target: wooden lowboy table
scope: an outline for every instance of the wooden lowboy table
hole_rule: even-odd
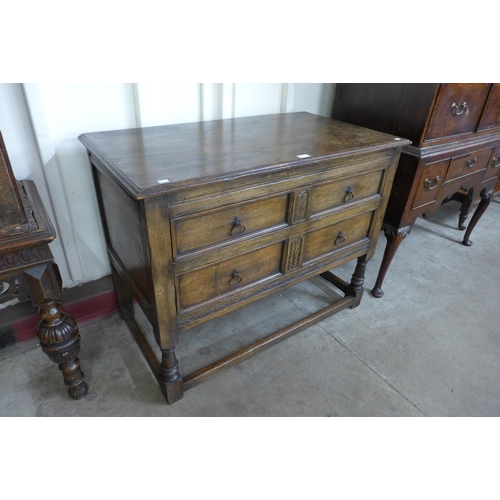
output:
[[[403,148],[390,196],[383,226],[387,242],[386,248],[372,296],[383,297],[382,285],[389,267],[401,243],[411,231],[411,227],[420,215],[432,216],[442,204],[453,199],[461,203],[457,229],[465,231],[462,242],[465,246],[472,246],[471,233],[487,208],[495,192],[499,193],[500,151],[500,84],[478,83],[470,84],[454,83],[450,84],[414,83],[350,84],[344,83],[337,86],[332,114],[333,118],[393,134],[400,134],[412,141],[412,145]],[[466,227],[465,221],[478,199],[478,205]]]
[[[181,399],[184,391],[268,347],[347,307],[355,307],[360,303],[366,263],[373,255],[396,166],[402,148],[408,141],[378,132],[305,113],[294,113],[85,134],[78,138],[86,146],[95,182],[121,316],[127,323],[158,381],[169,404]],[[174,354],[179,335],[190,328],[315,275],[320,275],[343,292],[345,298],[303,319],[190,374],[183,374]],[[134,317],[133,298],[139,304],[152,326],[161,354],[159,360]],[[350,284],[343,281],[328,270],[356,258],[357,264]]]

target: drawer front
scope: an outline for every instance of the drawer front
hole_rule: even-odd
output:
[[[496,83],[492,85],[478,128],[478,131],[489,130],[495,128],[500,127],[500,83]]]
[[[485,179],[489,179],[498,175],[500,170],[500,145],[494,148],[489,159],[487,171],[485,175]]]
[[[172,229],[174,241],[174,258],[215,244],[235,240],[242,236],[277,227],[286,223],[288,194],[285,193],[275,197],[262,199],[250,202],[235,204],[223,208],[196,214],[172,220]]]
[[[446,182],[467,175],[471,174],[487,167],[487,164],[491,153],[491,149],[486,149],[484,150],[478,151],[452,158],[446,177]]]
[[[379,189],[383,171],[376,171],[369,173],[331,182],[320,184],[313,187],[313,191],[311,203],[311,216],[338,206],[342,206],[377,193]]]
[[[434,109],[427,130],[425,140],[437,139],[455,135],[474,132],[480,117],[489,88],[489,84],[442,84],[439,91]]]
[[[330,225],[310,232],[306,234],[304,246],[302,263],[304,264],[314,259],[337,250],[341,250],[348,245],[361,240],[367,237],[373,212],[367,212],[335,224]]]
[[[188,272],[177,277],[179,304],[181,310],[187,307],[202,303],[221,295],[229,293],[249,285],[255,284],[264,279],[279,275],[283,243],[278,242],[266,247],[199,269]]]
[[[446,160],[425,164],[421,174],[414,200],[413,202],[412,209],[434,202],[436,200],[440,185],[444,182],[446,171],[451,159],[447,158]]]

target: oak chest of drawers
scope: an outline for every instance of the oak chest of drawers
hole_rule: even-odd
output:
[[[336,93],[332,116],[337,119],[405,137],[413,143],[404,147],[395,177],[384,221],[384,231],[387,238],[387,247],[372,294],[377,297],[384,295],[381,288],[387,270],[402,240],[408,235],[415,220],[421,215],[430,215],[445,202],[455,200],[460,202],[458,228],[465,231],[462,243],[471,246],[470,234],[489,204],[495,191],[500,168],[500,84],[479,83],[471,84],[338,84]],[[466,229],[465,222],[478,199],[479,203]]]
[[[271,345],[344,308],[357,306],[361,298],[364,270],[374,251],[396,166],[402,148],[408,141],[385,134],[305,113],[292,113],[217,121],[85,134],[79,137],[87,149],[96,187],[120,312],[140,346],[169,403],[181,398],[185,390]],[[184,374],[176,359],[175,348],[179,337],[185,330],[315,275],[320,275],[342,291],[343,298],[328,307],[190,374]],[[134,318],[133,299],[139,304],[152,326],[161,354],[156,355]],[[328,270],[352,259],[359,259],[351,283],[345,283]]]

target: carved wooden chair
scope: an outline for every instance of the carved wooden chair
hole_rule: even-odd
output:
[[[77,324],[73,317],[62,310],[61,302],[62,282],[59,271],[48,245],[56,236],[55,232],[33,181],[28,180],[18,181],[14,177],[1,132],[0,133],[0,304],[16,298],[22,301],[30,300],[41,318],[36,331],[42,349],[52,361],[58,363],[70,396],[74,399],[79,399],[87,394],[88,387],[83,377],[78,356],[80,345],[80,336]]]

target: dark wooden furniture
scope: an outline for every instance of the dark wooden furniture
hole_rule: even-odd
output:
[[[462,244],[471,246],[471,232],[490,203],[497,183],[500,163],[500,84],[338,84],[331,117],[408,138],[413,144],[404,147],[395,177],[383,225],[387,241],[386,249],[372,294],[377,298],[383,295],[382,284],[390,264],[401,242],[409,233],[416,218],[421,215],[432,215],[444,201],[456,200],[461,203],[458,228],[465,231]],[[479,203],[466,229],[465,222],[477,199]]]
[[[365,266],[374,251],[394,172],[404,140],[306,113],[295,113],[85,134],[78,138],[86,146],[95,181],[121,315],[134,335],[161,387],[169,404],[182,398],[183,392],[219,372],[345,308],[357,306],[361,299]],[[175,353],[178,336],[190,328],[315,275],[320,275],[341,290],[345,297],[316,313],[190,374],[181,374]],[[152,325],[161,353],[161,362],[148,343],[134,315],[134,297]],[[356,258],[357,265],[350,283],[345,283],[328,269]]]
[[[33,181],[26,180],[18,182],[14,177],[3,139],[0,132],[0,304],[17,298],[21,301],[31,299],[33,306],[37,308],[41,319],[37,327],[37,334],[42,349],[52,361],[58,363],[70,396],[74,399],[79,399],[87,394],[89,388],[83,378],[78,357],[80,346],[80,333],[73,317],[63,312],[60,301],[62,288],[61,278],[48,245],[56,235]]]

